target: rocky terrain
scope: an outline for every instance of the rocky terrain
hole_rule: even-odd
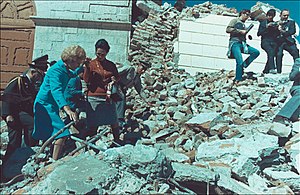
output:
[[[140,59],[146,58],[151,60],[152,67],[142,76],[146,95],[153,106],[148,106],[137,94],[134,89],[128,90],[127,124],[121,135],[126,145],[119,147],[111,147],[112,136],[108,127],[100,127],[98,138],[93,145],[72,155],[68,151],[62,159],[54,162],[49,156],[50,152],[48,148],[34,160],[34,155],[41,147],[19,149],[7,164],[13,165],[4,170],[4,174],[10,178],[22,173],[14,182],[1,188],[2,193],[55,194],[160,194],[164,193],[181,194],[226,194],[230,193],[245,194],[300,194],[300,164],[299,160],[300,136],[300,121],[286,125],[271,122],[275,115],[289,98],[289,89],[291,85],[286,74],[256,74],[245,70],[244,81],[237,85],[233,85],[234,71],[221,71],[210,73],[199,73],[193,76],[176,66],[176,56],[173,52],[173,44],[177,37],[178,23],[182,17],[194,19],[196,12],[201,18],[208,14],[236,15],[236,10],[207,2],[184,10],[181,14],[172,8],[161,10],[147,9],[151,10],[147,19],[136,25],[130,48],[129,61],[134,65]],[[1,154],[5,150],[7,139],[6,126],[1,121]]]

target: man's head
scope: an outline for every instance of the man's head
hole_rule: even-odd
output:
[[[239,16],[242,21],[246,21],[250,16],[250,10],[246,9],[243,9],[239,14]]]
[[[270,9],[266,14],[268,22],[269,21],[273,21],[274,18],[276,14],[276,10],[274,9]]]
[[[147,69],[151,67],[151,63],[149,61],[141,60],[140,59],[137,69],[137,73],[139,74],[143,74]]]
[[[32,68],[30,68],[26,70],[25,73],[30,79],[33,83],[34,83],[42,79],[43,77],[39,71],[39,70]]]
[[[32,64],[29,64],[30,68],[37,69],[42,70],[40,71],[45,72],[47,71],[49,62],[48,61],[48,55],[44,55],[42,56],[37,58],[32,61]]]
[[[174,7],[177,11],[182,12],[182,11],[184,7],[184,6],[183,2],[179,1],[177,1],[174,5]]]
[[[280,17],[282,21],[287,21],[289,17],[289,10],[285,9],[283,9],[280,14]]]

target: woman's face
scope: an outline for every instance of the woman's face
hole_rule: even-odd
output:
[[[84,59],[82,60],[75,61],[69,64],[68,63],[68,67],[72,70],[74,70],[80,66],[84,61]]]
[[[101,61],[105,60],[107,54],[106,50],[99,48],[97,48],[96,53],[97,58],[100,62]]]

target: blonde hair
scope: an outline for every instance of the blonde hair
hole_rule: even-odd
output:
[[[72,45],[74,46],[70,46],[64,49],[61,55],[61,59],[66,63],[71,63],[83,60],[86,58],[86,53],[84,49],[81,46],[77,45]]]

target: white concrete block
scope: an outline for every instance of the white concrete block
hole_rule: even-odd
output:
[[[192,21],[188,21],[182,20],[180,22],[180,27],[178,28],[184,30],[182,31],[197,32],[202,32],[202,26],[204,26],[200,23],[197,23]]]
[[[202,53],[202,49],[203,45],[197,44],[193,44],[181,42],[179,44],[179,52],[183,54],[199,55],[203,54]]]
[[[183,42],[194,42],[195,43],[192,39],[192,32],[184,31],[180,31],[179,34],[179,40]]]
[[[180,53],[179,60],[178,64],[181,66],[191,66],[191,61],[192,63],[191,59],[191,55],[187,55],[181,54]]]
[[[194,43],[201,44],[216,45],[216,40],[213,35],[200,33],[193,32],[192,34],[191,32],[191,39],[192,41],[190,42]]]
[[[207,57],[224,58],[226,55],[227,49],[225,47],[221,47],[212,45],[202,45],[203,50],[202,55]]]
[[[214,24],[203,24],[203,27],[202,32],[205,33],[215,35],[221,34],[225,34],[226,32],[226,27]]]
[[[214,58],[210,58],[199,56],[192,56],[191,60],[192,58],[192,61],[191,66],[196,67],[211,68],[215,67],[214,66]]]

